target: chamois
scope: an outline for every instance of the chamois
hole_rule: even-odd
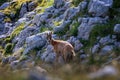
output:
[[[56,54],[56,62],[58,62],[58,59],[60,55],[63,59],[65,63],[68,62],[69,62],[74,59],[72,58],[75,56],[75,52],[73,47],[69,42],[61,40],[56,40],[52,38],[52,32],[48,32],[50,33],[47,33],[47,39],[49,43],[53,46],[54,50],[54,51]]]

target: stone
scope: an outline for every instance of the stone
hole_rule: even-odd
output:
[[[89,38],[90,33],[95,25],[100,24],[106,23],[107,18],[106,20],[106,18],[95,17],[93,18],[82,18],[82,20],[80,26],[78,28],[78,34],[77,38],[81,39],[81,38],[85,40],[88,40]]]
[[[55,56],[56,56],[53,50],[53,48],[50,44],[49,46],[48,44],[47,49],[43,54],[42,52],[41,59],[44,61],[50,63],[54,63],[55,61]]]
[[[120,24],[116,24],[114,27],[114,32],[118,34],[120,34]]]
[[[3,34],[3,33],[5,26],[3,23],[0,23],[0,35]]]
[[[64,0],[54,0],[54,7],[56,8],[60,8],[64,6],[65,2]]]
[[[53,29],[55,33],[61,32],[62,31],[66,28],[70,26],[67,25],[69,25],[71,21],[64,21],[61,25],[56,27]]]
[[[19,16],[20,18],[24,16],[24,14],[28,12],[27,6],[28,8],[28,3],[23,3],[20,10],[20,15]]]
[[[28,6],[28,11],[32,11],[37,7],[37,3],[35,1],[31,1],[33,2],[28,3],[27,8]]]
[[[15,51],[19,49],[21,46],[22,48],[25,43],[26,39],[26,38],[30,36],[38,33],[39,32],[39,28],[35,27],[28,27],[26,28],[20,32],[20,34],[16,37],[14,38],[13,43],[16,43],[14,50]]]
[[[112,66],[106,66],[102,68],[95,72],[89,74],[89,78],[93,79],[105,77],[113,76],[117,76],[118,72],[116,68]]]
[[[46,43],[46,37],[45,33],[40,33],[33,35],[26,38],[25,45],[26,43],[25,49],[23,53],[24,54],[26,54],[31,50],[35,48],[41,49],[42,48],[46,45],[47,41]]]
[[[6,8],[10,6],[10,3],[8,2],[3,3],[0,7],[0,10],[4,10]]]
[[[104,16],[103,17],[107,16],[107,14],[109,10],[109,9],[112,5],[113,4],[113,0],[91,0],[88,7],[88,13],[92,15],[93,16],[98,16],[96,17],[100,16]]]
[[[112,51],[114,47],[111,45],[108,45],[104,46],[101,50],[99,54],[102,55],[106,55],[112,52]]]
[[[98,52],[100,49],[100,44],[97,44],[93,46],[92,49],[92,53],[95,54],[93,53],[98,53]]]
[[[99,42],[102,46],[103,45],[111,44],[115,42],[115,40],[110,38],[110,35],[107,36],[102,38],[99,40]]]
[[[0,23],[4,21],[5,15],[4,13],[0,12]]]

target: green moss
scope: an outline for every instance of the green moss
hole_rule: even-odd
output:
[[[53,5],[54,1],[55,0],[48,0],[50,1],[44,0],[38,0],[39,4],[38,2],[38,7],[42,7],[42,10],[37,12],[37,13],[41,13],[45,11],[45,9]]]
[[[7,54],[11,54],[12,53],[13,45],[12,43],[8,43],[7,45],[6,43],[5,49],[3,50],[5,50],[4,54],[6,55]]]
[[[21,24],[13,30],[13,31],[10,36],[10,39],[12,39],[16,36],[20,34],[19,33],[23,30],[24,26],[24,23]]]

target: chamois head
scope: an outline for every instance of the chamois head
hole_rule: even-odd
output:
[[[47,33],[47,39],[50,44],[52,40],[52,32],[48,32],[50,33]]]

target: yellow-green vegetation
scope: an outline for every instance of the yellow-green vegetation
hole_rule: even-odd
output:
[[[12,43],[7,43],[4,50],[5,50],[4,54],[7,55],[7,54],[11,54],[12,53],[13,45]]]
[[[54,1],[55,0],[39,0],[41,1],[38,0],[39,4],[38,2],[38,7],[42,7],[40,11],[37,12],[40,13],[41,13],[45,11],[45,9],[53,5]]]
[[[11,13],[16,15],[14,16],[17,17],[18,17],[21,6],[23,3],[31,1],[32,0],[16,0],[15,2],[10,5],[10,6],[3,10],[0,10],[0,12],[2,12],[9,17]]]
[[[19,33],[24,29],[24,23],[21,24],[17,27],[15,28],[11,34],[10,38],[12,39],[16,36],[20,34]]]
[[[51,27],[47,27],[43,26],[40,28],[40,32],[48,31],[48,30],[52,31],[54,29]]]
[[[53,23],[55,27],[60,25],[63,21],[54,21]]]

